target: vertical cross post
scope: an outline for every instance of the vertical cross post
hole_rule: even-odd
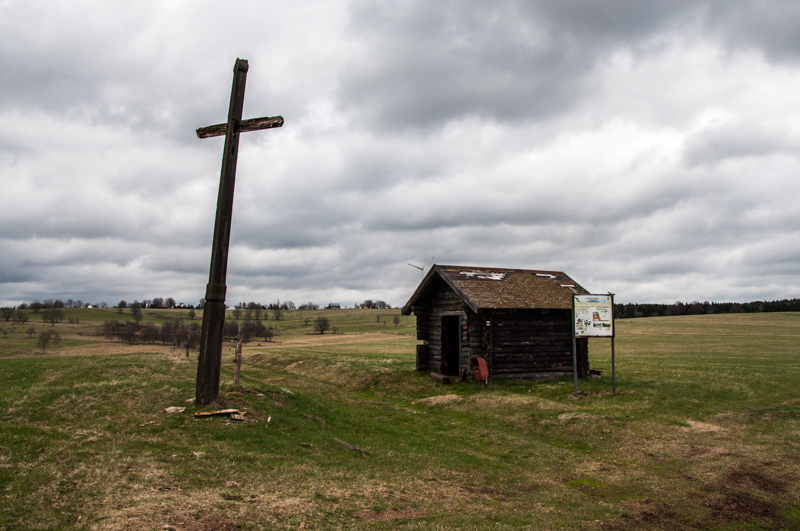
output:
[[[212,249],[210,270],[205,299],[196,388],[196,403],[209,404],[217,400],[219,391],[225,309],[227,261],[229,248],[239,137],[242,132],[281,127],[284,122],[282,116],[251,119],[242,121],[243,106],[248,62],[243,59],[237,59],[234,68],[234,75],[227,123],[200,128],[196,131],[198,138],[204,138],[225,135],[225,139]]]
[[[237,58],[235,65],[223,155],[212,249],[209,279],[206,291],[196,388],[196,403],[209,404],[218,398],[225,313],[226,278],[234,193],[235,177],[238,155],[239,133],[237,127],[242,118],[248,61]]]

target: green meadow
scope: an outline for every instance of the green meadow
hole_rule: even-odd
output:
[[[572,398],[572,378],[441,384],[414,369],[415,329],[413,316],[392,323],[399,310],[286,311],[282,320],[264,322],[278,331],[271,342],[253,340],[244,347],[241,386],[233,387],[233,344],[225,344],[220,406],[244,412],[243,423],[220,417],[197,419],[192,414],[210,409],[193,403],[197,353],[160,345],[123,344],[95,334],[102,320],[132,320],[112,309],[65,310],[66,320],[51,327],[34,316],[24,325],[0,322],[0,530],[76,529],[97,530],[371,529],[800,530],[800,313],[725,314],[617,320],[617,395],[611,395],[610,340],[590,340],[590,363],[603,377],[579,381],[580,398]],[[60,347],[42,352],[26,331],[32,324],[37,330],[54,329],[64,337]],[[145,310],[144,321],[189,320],[185,310]],[[337,333],[314,334],[313,322],[319,314],[328,317]],[[164,409],[177,406],[186,410],[169,414]]]

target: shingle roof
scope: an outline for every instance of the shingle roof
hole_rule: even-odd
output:
[[[590,293],[564,273],[559,271],[531,270],[441,265],[434,265],[403,309],[403,314],[407,315],[411,313],[412,307],[421,297],[435,277],[441,277],[476,313],[481,309],[572,309],[572,294],[585,294]]]

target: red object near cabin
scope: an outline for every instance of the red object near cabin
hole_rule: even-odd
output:
[[[479,382],[488,380],[488,368],[485,359],[480,357],[470,359],[475,379],[475,380]]]

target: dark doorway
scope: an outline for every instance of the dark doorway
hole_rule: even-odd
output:
[[[442,318],[442,363],[441,372],[446,375],[459,375],[460,341],[459,316],[446,316]]]

